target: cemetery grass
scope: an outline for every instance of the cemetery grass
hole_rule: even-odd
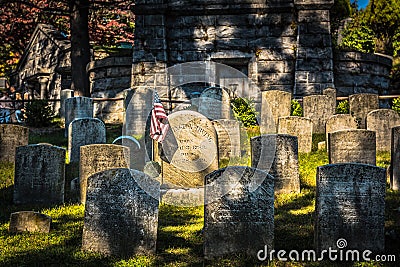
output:
[[[203,223],[203,207],[184,208],[165,205],[160,205],[158,234],[156,256],[139,256],[129,259],[121,259],[104,256],[100,254],[81,251],[81,244],[84,210],[83,206],[69,201],[63,205],[49,207],[27,206],[16,206],[12,204],[13,177],[14,173],[13,164],[0,164],[0,266],[378,266],[371,263],[342,263],[322,262],[318,263],[302,262],[283,262],[276,260],[269,262],[260,262],[241,255],[230,256],[214,260],[204,260],[202,231]],[[276,197],[275,202],[275,250],[283,249],[287,251],[295,249],[299,251],[313,249],[313,234],[315,195],[315,183],[316,167],[328,163],[326,151],[312,151],[314,152],[299,155],[300,174],[302,189],[301,193],[295,194],[283,194]],[[50,233],[46,234],[33,233],[13,234],[8,234],[9,219],[12,212],[23,210],[35,210],[51,216],[53,220]],[[400,205],[400,198],[399,193],[387,189],[385,230],[386,236],[386,252],[400,257],[399,238],[400,233],[398,209]],[[44,142],[66,147],[67,141],[63,134],[63,130],[37,134],[31,134],[30,143]],[[121,134],[120,126],[108,125],[106,142],[110,143]],[[380,152],[377,156],[377,166],[387,167],[390,160],[389,154]]]

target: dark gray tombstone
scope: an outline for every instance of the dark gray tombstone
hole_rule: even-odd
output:
[[[14,191],[13,199],[15,204],[39,204],[43,205],[62,204],[64,200],[65,168],[65,149],[47,144],[36,144],[34,145],[30,145],[17,147],[16,152],[15,168]]]
[[[231,117],[230,98],[228,93],[224,89],[216,87],[212,87],[206,89],[201,93],[199,103],[198,112],[202,114],[206,117],[211,120],[226,119],[230,119]]]
[[[353,95],[349,95],[349,108],[350,114],[354,116],[359,120],[361,129],[366,129],[366,119],[367,115],[369,112],[374,110],[379,109],[379,96],[376,94],[357,94]]]
[[[313,123],[313,133],[325,133],[325,126],[326,122],[331,116],[335,114],[335,110],[332,106],[332,102],[330,97],[326,95],[312,95],[310,96],[305,96],[303,99],[303,107],[304,117],[307,117],[311,119]]]
[[[385,169],[370,165],[354,163],[345,163],[343,164],[335,164],[322,166],[317,168],[317,185],[315,211],[315,246],[319,252],[323,250],[334,249],[358,250],[360,254],[365,250],[369,250],[373,253],[379,253],[384,251],[385,237],[384,231],[385,215],[385,194],[386,182]]]
[[[390,174],[390,185],[391,189],[396,190],[400,190],[400,126],[399,126],[392,128],[391,145],[391,155]]]
[[[265,170],[275,178],[275,193],[281,193],[300,192],[300,183],[298,157],[298,146],[297,137],[295,136],[280,134],[269,134],[251,138],[252,158],[252,167]]]
[[[34,232],[49,233],[52,219],[50,216],[38,212],[30,211],[18,211],[20,212],[15,212],[11,214],[10,219],[9,232],[11,233],[30,232]]]
[[[92,98],[84,97],[71,97],[73,98],[68,98],[64,100],[65,106],[65,135],[67,138],[69,125],[74,119],[83,118],[93,118],[93,100]]]
[[[156,249],[160,187],[159,183],[140,171],[121,168],[103,171],[95,174],[88,179],[87,197],[86,201],[83,233],[82,240],[82,249],[113,256],[129,258],[137,254],[151,254],[155,253]]]
[[[9,124],[0,124],[0,162],[9,162],[14,163],[15,159],[15,151],[16,147],[20,146],[24,146],[28,145],[29,133],[29,128],[17,125]]]
[[[228,167],[213,172],[207,175],[205,179],[205,202],[204,229],[204,255],[206,259],[237,253],[242,253],[254,258],[256,257],[258,251],[266,245],[271,249],[273,245],[274,233],[274,179],[267,172],[249,167]]]

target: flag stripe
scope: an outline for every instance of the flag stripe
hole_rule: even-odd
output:
[[[161,143],[164,139],[169,128],[169,125],[167,121],[167,115],[159,98],[157,92],[155,92],[153,107],[151,115],[150,135],[152,139],[156,140],[156,141]]]

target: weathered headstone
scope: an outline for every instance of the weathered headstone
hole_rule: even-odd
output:
[[[29,133],[29,128],[17,125],[9,124],[0,124],[0,162],[9,162],[14,163],[15,159],[15,151],[18,146],[24,146],[28,145]]]
[[[81,146],[80,151],[80,169],[79,173],[80,181],[80,200],[82,204],[85,204],[86,199],[87,179],[91,176],[96,173],[115,168],[125,168],[129,167],[130,157],[130,153],[128,147],[118,145],[102,144],[93,144],[91,145]]]
[[[326,140],[328,143],[328,133],[341,130],[353,129],[357,129],[358,125],[356,118],[357,117],[354,117],[349,114],[337,114],[332,116],[327,120],[326,125]],[[327,149],[329,146],[328,144]]]
[[[376,164],[376,132],[362,129],[356,129],[354,130],[344,130],[332,132],[328,134],[328,141],[329,147],[328,151],[329,159],[329,163],[333,164],[336,163],[347,163],[351,162],[358,163],[362,163],[374,165]]]
[[[321,166],[317,168],[317,185],[315,211],[316,216],[315,227],[315,240],[317,251],[332,249],[358,250],[360,253],[360,259],[353,259],[355,262],[361,260],[361,253],[365,250],[369,250],[373,253],[384,252],[385,236],[384,232],[385,214],[385,192],[386,186],[385,169],[365,164],[351,163],[344,164],[336,164]]]
[[[311,152],[312,148],[312,137],[313,129],[312,131],[313,125],[311,119],[303,117],[293,116],[289,116],[287,117],[280,117],[278,121],[278,134],[287,134],[299,137],[298,138],[298,152],[303,153],[307,153]]]
[[[15,204],[62,204],[64,200],[65,168],[65,149],[47,144],[36,144],[34,145],[21,146],[16,148],[14,190],[13,199]]]
[[[304,117],[307,117],[311,119],[313,123],[313,133],[325,133],[325,126],[326,122],[331,116],[335,114],[335,109],[332,108],[331,100],[328,96],[324,95],[310,95],[312,96],[307,96],[303,98],[303,109]]]
[[[220,160],[224,158],[228,159],[238,157],[240,157],[240,148],[241,150],[240,141],[240,126],[239,121],[235,120],[229,120],[224,119],[220,120],[216,120],[212,122],[217,134],[218,140],[218,151]]]
[[[390,151],[390,144],[392,131],[390,130],[394,127],[400,125],[400,118],[399,114],[395,111],[391,109],[380,109],[369,112],[367,115],[366,121],[367,129],[371,130],[376,132],[376,147],[377,151]]]
[[[218,160],[217,137],[215,129],[211,122],[205,117],[199,113],[192,111],[179,111],[169,115],[168,118],[170,126],[170,134],[163,143],[163,150],[170,163],[163,161],[163,183],[184,187],[196,187],[204,185],[204,176],[218,168]]]
[[[62,121],[63,122],[65,123],[65,101],[67,98],[71,98],[74,97],[74,91],[70,89],[65,89],[60,91],[60,107],[59,114]]]
[[[298,157],[298,145],[297,138],[298,137],[284,134],[269,134],[251,138],[252,158],[252,167],[259,169],[265,170],[275,178],[275,193],[283,193],[300,192],[300,183]],[[271,159],[273,160],[271,164]]]
[[[274,237],[274,178],[264,171],[248,167],[228,167],[225,169],[221,169],[207,175],[205,179],[205,202],[204,227],[204,255],[206,259],[237,253],[242,253],[254,258],[259,250],[267,246],[272,249]],[[226,188],[231,188],[226,192]]]
[[[378,95],[374,94],[357,94],[353,95],[349,95],[349,108],[350,114],[356,117],[360,122],[360,128],[365,129],[366,129],[366,120],[367,114],[371,111],[378,109],[379,109],[379,100]]]
[[[334,110],[334,115],[336,112],[336,89],[332,88],[327,88],[322,91],[322,94],[327,96],[328,97],[332,107],[333,112]]]
[[[148,88],[137,87],[135,90],[130,89],[125,91],[125,98],[124,103],[125,109],[124,126],[126,130],[125,135],[136,136],[144,136],[146,128],[146,124],[149,116],[153,107],[153,97],[154,91]]]
[[[268,91],[262,92],[261,122],[260,128],[261,134],[268,133],[276,133],[278,128],[278,118],[281,117],[290,116],[291,106],[291,93],[285,91],[275,90]]]
[[[30,232],[34,232],[49,233],[52,219],[50,216],[38,212],[30,211],[21,211],[17,212],[11,213],[10,219],[9,232],[11,233]]]
[[[85,208],[84,224],[82,240],[82,250],[97,252],[107,255],[128,258],[138,254],[151,254],[155,253],[156,248],[158,217],[158,211],[160,191],[160,184],[145,174],[140,171],[122,168],[99,172],[89,177],[87,183],[87,196]]]
[[[106,131],[105,124],[100,120],[96,118],[80,118],[72,121],[69,126],[68,143],[68,149],[69,159],[70,163],[79,163],[80,159],[80,147],[85,145],[94,144],[99,144],[106,143]]]
[[[199,103],[198,112],[202,114],[206,117],[212,120],[225,119],[230,119],[231,117],[230,98],[228,93],[224,89],[216,87],[212,87],[206,89],[201,93]]]
[[[400,190],[400,126],[397,126],[392,128],[391,145],[391,153],[390,174],[390,185],[391,189],[396,190]]]
[[[74,119],[83,118],[93,118],[93,99],[86,97],[71,97],[73,98],[68,98],[64,100],[65,106],[64,111],[65,109],[65,135],[67,138],[68,134],[68,129],[69,125]]]

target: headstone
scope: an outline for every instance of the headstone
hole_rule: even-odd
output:
[[[386,186],[385,169],[365,164],[351,163],[336,164],[321,166],[317,168],[317,185],[315,211],[316,216],[315,221],[315,239],[317,251],[332,249],[358,250],[361,254],[364,250],[369,250],[374,253],[384,252],[385,236],[384,230],[385,224],[385,192]]]
[[[285,91],[275,90],[268,91],[262,92],[261,122],[260,128],[261,134],[268,133],[276,133],[278,128],[278,118],[281,117],[290,116],[291,106],[291,93]]]
[[[333,112],[334,110],[334,115],[336,112],[336,94],[336,89],[332,88],[327,88],[322,91],[322,94],[327,96],[328,97],[332,107]]]
[[[74,91],[70,89],[65,89],[60,91],[60,110],[59,112],[61,120],[65,123],[65,101],[67,98],[71,98],[74,97]]]
[[[163,150],[169,162],[163,161],[163,183],[170,184],[180,187],[196,187],[204,185],[204,176],[218,168],[218,160],[217,137],[215,129],[212,123],[205,117],[201,114],[193,111],[179,111],[169,115],[168,119],[170,126],[170,135],[166,137],[162,145]]]
[[[353,95],[349,95],[349,108],[350,114],[356,117],[360,122],[360,128],[362,129],[366,129],[366,120],[367,114],[371,111],[378,109],[379,109],[379,100],[378,95],[374,94],[357,94]]]
[[[71,97],[73,98],[68,98],[64,100],[65,106],[65,135],[67,138],[68,134],[68,131],[69,125],[74,119],[83,118],[93,118],[93,99],[86,97]]]
[[[69,126],[68,145],[69,163],[79,163],[80,159],[80,147],[85,145],[94,144],[99,144],[106,143],[106,130],[105,125],[100,119],[94,118],[80,118],[72,121]]]
[[[216,87],[211,87],[206,89],[201,93],[198,111],[206,117],[211,120],[226,119],[230,119],[231,117],[230,98],[228,93],[224,89]]]
[[[119,168],[96,173],[88,178],[83,232],[82,241],[82,250],[97,252],[107,255],[128,258],[138,254],[152,254],[156,252],[156,247],[158,220],[158,211],[160,191],[160,186],[159,182],[152,179],[148,176],[140,171],[123,168]]]
[[[300,193],[300,183],[298,157],[298,145],[297,138],[298,137],[284,134],[269,134],[251,138],[252,158],[252,167],[265,170],[275,178],[275,193],[289,193],[293,192]]]
[[[312,95],[310,96],[305,96],[303,99],[303,109],[304,117],[307,117],[311,119],[313,123],[313,133],[325,133],[325,126],[326,122],[331,116],[335,114],[335,109],[332,108],[331,100],[328,96],[324,95]]]
[[[62,204],[64,200],[65,168],[65,149],[47,144],[36,144],[32,145],[22,146],[16,148],[15,172],[14,187],[14,192],[13,199],[15,204],[44,204],[48,205],[57,204]]]
[[[400,126],[397,126],[392,128],[391,144],[391,160],[390,167],[391,165],[390,172],[390,188],[394,190],[400,190]]]
[[[240,139],[240,126],[239,121],[235,120],[229,120],[223,119],[221,120],[216,120],[212,122],[217,134],[218,146],[219,159],[227,158],[227,159],[240,157],[241,150]]]
[[[313,124],[311,119],[303,117],[293,116],[286,117],[280,117],[278,121],[278,134],[287,134],[299,137],[298,138],[298,152],[303,153],[307,153],[311,152],[312,148],[312,142]]]
[[[21,211],[17,212],[11,213],[10,219],[9,232],[11,233],[30,232],[34,232],[49,233],[52,219],[50,216],[38,212],[30,211]]]
[[[125,135],[136,136],[142,136],[145,134],[146,126],[147,121],[153,107],[153,97],[154,91],[148,88],[143,88],[139,87],[134,90],[130,89],[125,91],[125,98],[124,103],[125,109],[124,126],[126,130]]]
[[[29,128],[17,125],[9,124],[0,124],[0,162],[9,162],[14,163],[15,159],[15,151],[18,146],[24,146],[28,145],[29,133]]]
[[[332,132],[328,134],[328,138],[329,150],[328,148],[329,162],[330,164],[339,163],[350,163],[348,162],[362,163],[374,165],[376,164],[376,132],[362,129],[356,129],[354,130],[344,130]]]
[[[391,109],[380,109],[369,112],[367,115],[366,122],[368,130],[376,131],[376,147],[377,151],[390,151],[390,144],[392,131],[391,129],[396,126],[400,126],[400,118],[399,114],[395,111]]]
[[[242,253],[254,258],[259,250],[263,248],[267,245],[269,249],[273,247],[274,233],[274,178],[264,171],[248,167],[228,167],[225,169],[221,169],[206,176],[204,225],[204,255],[206,259],[211,259],[217,257],[231,254]],[[231,189],[225,193],[226,188]]]
[[[85,204],[86,199],[87,179],[94,174],[100,172],[111,169],[118,168],[124,168],[129,167],[130,155],[129,148],[124,146],[108,144],[93,144],[89,145],[81,146],[80,151],[80,169],[79,173],[80,181],[80,200],[82,204]]]
[[[357,129],[358,125],[357,121],[355,117],[349,114],[337,114],[332,116],[327,120],[326,125],[326,141],[328,141],[328,133],[341,130],[353,129]],[[329,147],[329,146],[330,145],[326,146]]]

